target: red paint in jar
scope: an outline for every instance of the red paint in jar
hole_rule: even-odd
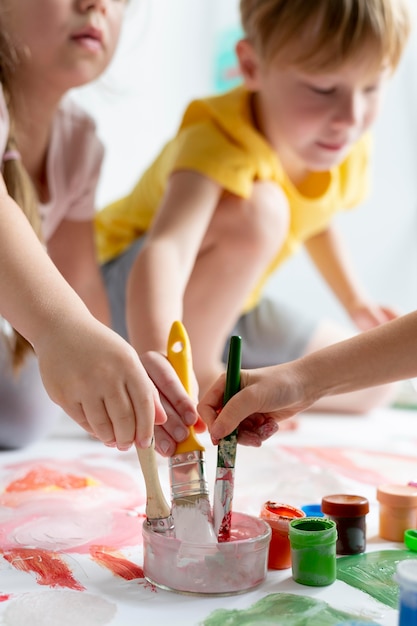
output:
[[[290,505],[268,501],[263,506],[259,517],[270,525],[272,532],[268,556],[268,569],[286,569],[291,567],[291,553],[289,537],[289,524],[292,519],[305,517],[305,512]]]

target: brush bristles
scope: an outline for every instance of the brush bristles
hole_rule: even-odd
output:
[[[210,509],[210,501],[208,495],[200,493],[192,494],[183,494],[173,497],[173,505],[178,506],[190,506],[194,507],[199,505],[201,503],[204,507],[205,501]]]
[[[208,543],[213,544],[217,544],[217,538],[214,532],[212,521],[212,517],[210,503],[208,498],[196,496],[190,499],[188,498],[181,498],[173,500],[172,514],[174,518],[175,530],[175,534],[176,538],[189,543],[204,545]]]

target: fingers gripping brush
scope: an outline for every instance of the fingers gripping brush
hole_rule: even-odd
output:
[[[205,469],[204,448],[195,436],[194,428],[190,426],[190,434],[186,440],[178,444],[175,453],[169,460],[169,469],[171,485],[172,507],[176,538],[191,543],[203,544],[208,543],[216,543],[217,539],[212,525],[208,486],[205,476]],[[192,362],[190,341],[185,329],[181,322],[177,321],[172,325],[168,341],[167,352],[168,360],[174,368],[186,391],[190,396],[192,391]]]

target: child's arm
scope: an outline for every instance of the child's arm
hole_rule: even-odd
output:
[[[78,294],[94,316],[106,325],[110,326],[110,313],[106,294],[97,260],[94,242],[94,233],[92,220],[78,221],[63,220],[48,242],[48,254],[62,275]]]
[[[304,245],[315,265],[335,295],[339,300],[355,324],[362,330],[366,330],[397,317],[396,313],[389,308],[381,306],[373,302],[365,293],[354,272],[343,241],[336,228],[333,224],[328,229],[309,239]]]
[[[241,391],[232,398],[219,414],[218,410],[222,405],[225,377],[221,377],[202,399],[198,406],[199,413],[208,426],[214,443],[231,432],[241,423],[239,430],[251,429],[256,437],[256,422],[260,417],[264,421],[272,419],[278,422],[306,409],[323,396],[343,393],[417,376],[417,311],[334,345],[287,364],[247,371],[243,370],[241,374]]]
[[[38,358],[43,381],[50,397],[84,428],[106,443],[124,448],[136,440],[139,445],[148,445],[153,433],[154,422],[161,424],[167,419],[157,392],[149,379],[135,351],[117,335],[95,319],[61,275],[46,253],[20,209],[8,195],[4,183],[0,178],[0,313],[33,345]]]
[[[67,220],[62,222],[48,244],[48,250],[53,261],[63,275],[83,300],[93,315],[106,325],[110,326],[110,317],[106,294],[99,270],[95,255],[94,241],[92,223],[88,221],[76,222]],[[173,453],[177,444],[168,434],[166,429],[173,433],[183,429],[184,439],[188,434],[187,426],[194,424],[197,418],[195,405],[184,389],[173,369],[160,354],[153,352],[141,354],[141,360],[146,369],[147,373],[159,391],[161,401],[165,411],[170,419],[164,426],[155,429],[156,448],[162,451],[159,445],[160,436],[170,444]]]
[[[222,190],[219,185],[206,177],[194,172],[185,170],[174,173],[170,178],[166,192],[150,230],[145,244],[134,263],[128,283],[127,296],[127,319],[130,341],[140,354],[152,349],[165,354],[167,338],[173,321],[183,319],[183,301],[186,288],[209,224],[218,203]]]

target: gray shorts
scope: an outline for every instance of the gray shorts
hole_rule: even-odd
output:
[[[310,340],[319,324],[318,320],[308,316],[296,309],[276,300],[271,295],[267,295],[262,298],[257,306],[249,312],[239,318],[231,335],[240,335],[242,339],[242,367],[248,369],[268,366],[291,361],[303,355]],[[228,346],[228,341],[223,356],[224,363],[227,359]]]
[[[112,328],[125,339],[127,340],[128,336],[126,324],[126,289],[128,277],[135,259],[143,245],[146,237],[142,237],[137,240],[125,251],[117,257],[102,265],[101,269],[108,297],[111,315]]]
[[[242,368],[252,368],[261,367],[289,361],[301,356],[318,325],[318,321],[291,307],[266,295],[260,302],[258,306],[240,318],[230,334],[236,334],[242,336]],[[122,254],[102,266],[102,272],[108,295],[111,311],[113,329],[127,340],[126,315],[126,284],[133,262],[143,245],[145,237],[141,237],[129,248]],[[228,340],[224,350],[223,361],[227,362]]]

